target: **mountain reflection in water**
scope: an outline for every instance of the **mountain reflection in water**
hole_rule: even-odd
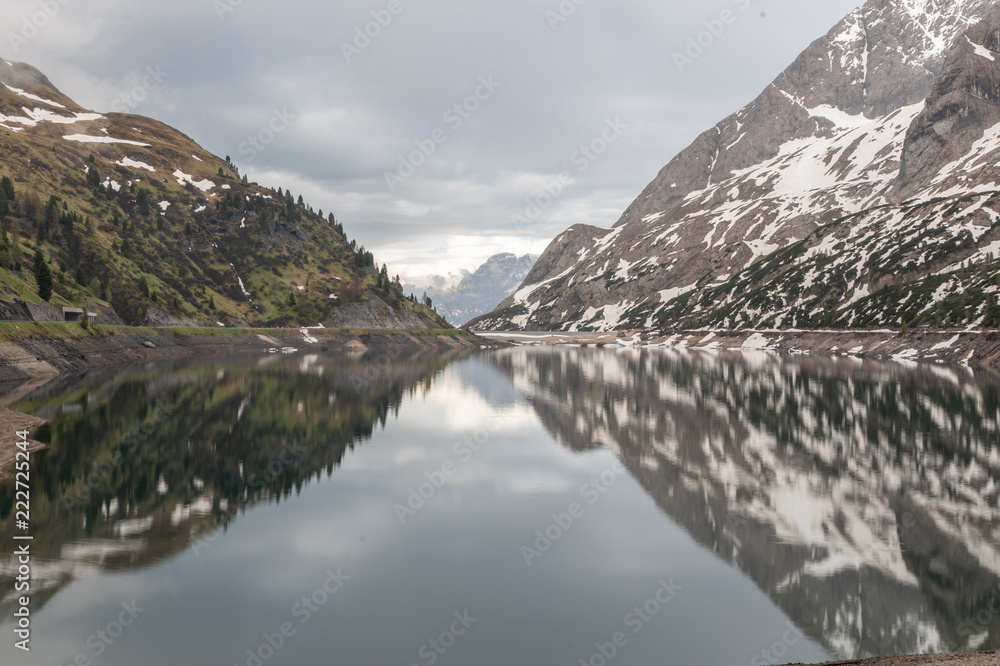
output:
[[[369,357],[339,358],[269,356],[258,360],[234,359],[206,364],[204,360],[152,366],[145,370],[103,375],[77,382],[70,378],[11,406],[52,420],[38,435],[52,447],[34,456],[32,485],[33,569],[35,610],[62,586],[93,571],[139,568],[172,556],[189,547],[206,547],[238,515],[261,502],[281,502],[316,480],[333,474],[346,452],[370,437],[415,389],[429,387],[434,375],[451,361],[451,357],[411,358],[395,362],[377,353]],[[11,543],[15,532],[13,487],[0,487],[0,543]],[[0,563],[0,616],[13,612],[15,561]]]
[[[402,565],[413,599],[365,589],[374,608],[439,605],[444,618],[473,591],[498,636],[489,640],[486,628],[464,641],[470,651],[483,639],[482,664],[502,663],[494,641],[516,631],[525,645],[502,644],[548,660],[565,653],[569,664],[588,654],[607,621],[658,576],[686,570],[686,590],[706,587],[696,576],[745,575],[773,604],[750,585],[720,603],[776,607],[832,656],[852,657],[1000,647],[1000,612],[992,611],[1000,584],[1000,382],[967,369],[757,354],[518,347],[465,359],[437,356],[395,359],[314,355],[191,361],[65,380],[27,394],[11,406],[52,419],[39,434],[52,448],[33,457],[32,520],[34,559],[33,613],[76,581],[110,572],[138,572],[209,548],[256,506],[282,504],[281,520],[295,533],[316,531],[327,500],[309,486],[332,476],[339,500],[337,521],[352,514],[380,537],[378,553],[353,562],[355,569],[369,563],[390,583]],[[630,476],[536,567],[527,569],[517,551],[556,508],[579,496],[576,484],[616,455]],[[411,523],[401,529],[391,506],[451,458],[451,444],[495,414],[505,420],[504,431]],[[669,646],[679,654],[709,656],[706,634],[694,636],[678,615],[636,641],[619,663],[639,663]],[[537,591],[548,608],[561,613],[562,644],[528,612]],[[11,543],[14,530],[12,488],[0,484],[0,543]],[[15,603],[11,559],[0,561],[0,613],[9,618]],[[328,646],[322,631],[298,644],[306,663],[325,663]],[[231,571],[242,582],[275,566],[270,543],[255,562]],[[397,645],[340,639],[340,649],[368,656]],[[241,595],[224,607],[236,626],[255,621]],[[605,609],[591,599],[582,580],[602,580]],[[768,636],[753,635],[734,650],[749,657]],[[367,621],[361,617],[338,620],[348,634]],[[240,644],[216,646],[225,659],[241,654]],[[397,414],[421,405],[404,430]],[[356,469],[337,471],[355,446]],[[650,571],[622,563],[634,552]],[[443,404],[456,423],[435,423]],[[689,537],[698,543],[690,549],[668,547]],[[459,561],[465,576],[446,584]],[[451,548],[460,541],[478,560]],[[188,574],[207,561],[183,564]],[[400,622],[419,622],[401,609]],[[88,619],[73,630],[86,636]],[[377,447],[357,447],[374,437]]]
[[[554,437],[576,452],[605,446],[615,452],[658,505],[697,540],[744,573],[811,636],[841,657],[1000,648],[1000,612],[995,610],[1000,590],[1000,384],[992,374],[976,377],[970,369],[765,355],[660,351],[597,351],[520,349],[496,356],[495,362],[525,395]]]

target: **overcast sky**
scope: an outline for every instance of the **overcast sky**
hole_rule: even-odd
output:
[[[1,57],[36,65],[64,92],[84,106],[102,112],[127,109],[169,123],[221,157],[229,154],[249,177],[266,186],[290,188],[317,208],[334,212],[349,233],[407,279],[474,268],[495,252],[540,253],[552,238],[574,223],[610,226],[664,165],[700,133],[751,100],[808,45],[859,4],[857,0],[563,0],[339,0],[330,3],[301,0],[3,0]],[[10,36],[47,5],[53,15],[28,43],[12,46]],[[701,55],[679,68],[676,58],[706,26],[716,31]],[[148,95],[132,93],[148,68],[158,69],[163,80]],[[277,136],[259,135],[276,114],[295,117]],[[558,195],[535,211],[527,207],[548,188]],[[579,152],[591,143],[604,154]]]

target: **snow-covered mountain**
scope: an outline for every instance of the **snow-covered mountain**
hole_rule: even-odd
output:
[[[989,0],[870,0],[806,49],[756,100],[706,132],[670,162],[624,213],[612,230],[577,225],[553,240],[519,290],[495,311],[473,324],[480,329],[607,330],[685,325],[750,326],[972,323],[989,318],[988,282],[1000,271],[1000,265],[985,265],[974,275],[958,275],[958,269],[990,260],[1000,249],[1000,234],[994,228],[994,151],[1000,144],[1000,13]],[[884,304],[901,296],[914,299],[906,311],[897,311]],[[969,290],[980,290],[975,309],[962,298]]]
[[[1000,648],[1000,614],[986,611],[1000,585],[1000,419],[997,385],[964,369],[870,363],[860,364],[805,357],[681,353],[671,350],[624,351],[520,348],[495,356],[496,365],[510,378],[558,441],[577,452],[605,448],[615,452],[663,511],[712,552],[754,581],[802,630],[840,658]]]
[[[452,288],[438,289],[404,285],[404,289],[418,293],[423,290],[431,297],[438,313],[450,323],[459,326],[473,319],[489,312],[505,299],[510,296],[525,279],[537,260],[538,255],[525,255],[520,257],[511,253],[501,253],[491,257],[472,273],[463,271],[464,275],[458,285]]]

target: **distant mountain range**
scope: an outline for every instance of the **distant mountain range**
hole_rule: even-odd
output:
[[[146,117],[117,113],[100,114],[83,108],[61,93],[41,72],[28,65],[0,60],[0,253],[0,319],[62,317],[60,306],[83,306],[99,314],[99,322],[160,325],[293,326],[325,325],[358,328],[440,328],[448,325],[431,310],[404,297],[401,285],[378,267],[372,254],[348,239],[341,224],[280,187],[273,189],[249,182],[230,161],[210,154],[181,132]],[[34,273],[42,261],[52,275],[52,295],[40,294]]]
[[[438,313],[453,325],[460,326],[473,319],[489,312],[501,302],[512,294],[528,275],[538,258],[534,255],[525,255],[520,257],[511,253],[501,253],[491,257],[473,273],[465,272],[461,282],[454,288],[445,288],[404,284],[404,290],[408,293],[413,292],[419,295],[424,292],[431,298]],[[442,278],[431,282],[444,283],[446,278]]]
[[[880,327],[999,327],[1000,228],[1000,11],[989,0],[869,0],[802,53],[758,98],[705,133],[667,164],[610,230],[577,224],[553,240],[519,289],[493,312],[472,323],[473,329],[599,331],[626,329]]]

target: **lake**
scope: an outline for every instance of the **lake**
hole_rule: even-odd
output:
[[[15,649],[16,583],[14,485],[0,484],[0,659],[5,664],[300,666],[336,664],[423,665],[749,665],[1000,647],[1000,383],[994,375],[964,368],[721,352],[523,347],[462,357],[281,355],[189,360],[72,377],[7,397],[11,407],[51,419],[36,435],[51,446],[31,458],[31,653]]]

